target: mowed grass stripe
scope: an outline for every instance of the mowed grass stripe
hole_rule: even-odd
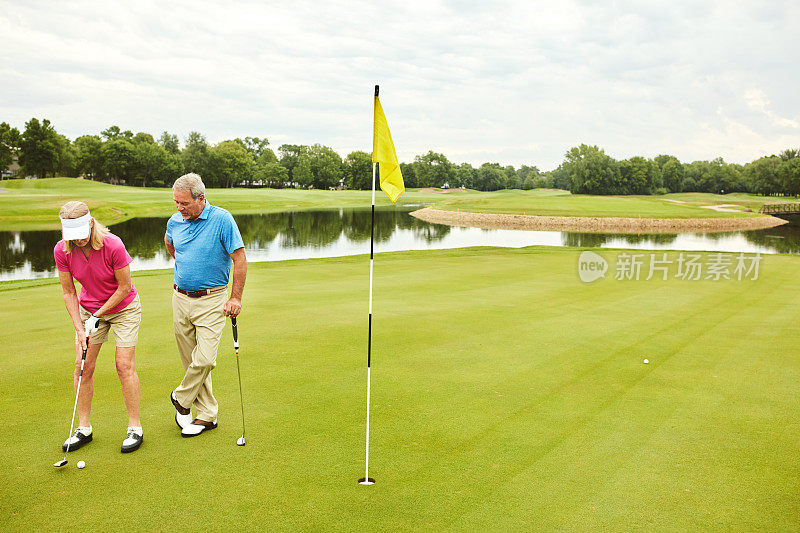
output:
[[[644,339],[635,339],[627,346],[619,348],[605,358],[584,366],[578,375],[574,375],[576,369],[561,373],[562,380],[569,375],[569,380],[560,382],[557,389],[548,389],[515,411],[502,417],[497,423],[486,427],[482,434],[462,444],[455,452],[455,456],[469,455],[469,448],[480,449],[488,445],[494,436],[495,442],[490,445],[503,456],[512,457],[525,447],[529,448],[529,454],[522,464],[508,464],[505,469],[498,469],[498,465],[493,465],[498,484],[503,480],[517,487],[515,476],[521,470],[525,470],[533,463],[583,432],[585,426],[590,425],[594,419],[612,406],[642,379],[648,376],[643,372],[635,372],[625,378],[626,369],[630,374],[631,367],[629,354],[638,352],[636,347],[643,343]],[[536,422],[543,425],[539,434],[552,433],[553,426],[561,428],[561,432],[550,441],[542,444],[541,449],[537,451],[530,434],[525,431],[530,423],[531,413],[535,413],[543,401],[549,401],[555,397],[559,401],[542,409],[543,413],[558,412],[558,418]],[[499,387],[505,392],[504,396],[515,397],[526,392],[508,382]],[[608,375],[611,379],[606,383],[596,383],[597,375]],[[606,349],[595,349],[594,356],[604,357]],[[595,338],[590,343],[596,346],[602,346],[603,338]],[[534,376],[526,376],[527,383],[542,381]],[[619,355],[627,357],[628,361],[620,364]],[[485,495],[476,498],[478,504],[485,500]],[[492,465],[483,465],[478,468],[491,468]],[[565,419],[569,419],[571,424],[565,425]],[[641,359],[635,359],[639,367]],[[498,442],[496,435],[503,436]],[[651,341],[658,333],[649,337]],[[662,329],[669,329],[671,324]]]
[[[771,530],[797,526],[798,476],[792,462],[797,455],[798,360],[790,350],[799,340],[791,294],[797,290],[797,257],[767,257],[756,282],[602,281],[586,285],[577,280],[577,250],[530,249],[516,250],[479,249],[379,254],[376,260],[371,473],[379,483],[367,489],[354,483],[363,473],[368,261],[363,257],[251,265],[240,329],[242,374],[248,426],[248,446],[234,446],[241,429],[230,327],[223,337],[214,384],[221,403],[220,428],[197,439],[180,439],[166,397],[181,375],[171,330],[170,273],[134,277],[146,309],[137,361],[142,379],[146,443],[136,455],[119,455],[125,415],[108,345],[97,370],[94,414],[95,442],[80,452],[88,468],[53,472],[73,400],[68,377],[72,362],[70,329],[57,284],[2,292],[14,302],[0,310],[5,324],[23,311],[36,335],[25,338],[1,332],[0,383],[8,411],[21,413],[6,426],[16,441],[3,440],[1,512],[10,529],[48,528],[58,516],[68,516],[78,497],[104,509],[84,518],[89,528],[110,528],[132,513],[164,528],[255,529],[603,529],[743,528],[762,516]],[[206,486],[210,503],[201,513],[185,481]],[[763,353],[751,349],[758,342],[771,342],[771,350]],[[768,340],[762,328],[771,326],[776,338]],[[750,505],[735,513],[729,503]],[[775,370],[763,375],[765,361]]]
[[[551,527],[566,527],[570,529],[579,529],[594,525],[597,529],[621,528],[625,524],[635,523],[648,527],[663,525],[675,516],[671,513],[653,513],[652,498],[638,503],[630,502],[627,496],[630,487],[615,487],[620,490],[609,490],[607,495],[598,495],[588,490],[584,479],[574,479],[569,483],[559,480],[560,486],[576,486],[582,509],[572,520],[568,511],[564,509],[562,518],[550,524]],[[642,466],[638,464],[647,449],[642,443],[641,427],[636,434],[638,438],[637,442],[624,442],[624,447],[617,445],[619,434],[628,435],[624,430],[636,420],[626,412],[636,408],[647,409],[647,418],[653,420],[664,419],[664,412],[653,413],[651,409],[662,407],[663,403],[653,404],[652,390],[637,385],[626,393],[621,406],[616,405],[604,411],[593,426],[581,437],[600,444],[603,428],[611,428],[611,434],[605,439],[610,440],[612,456],[591,464],[614,465],[615,459],[619,467],[609,473],[616,477],[615,473],[629,474],[632,469],[638,474],[625,480],[633,487],[642,486],[641,480],[637,479]],[[518,476],[509,480],[508,488],[500,491],[498,496],[489,500],[475,511],[468,514],[469,519],[462,519],[459,524],[483,524],[475,519],[500,500],[515,503],[512,508],[523,510],[530,517],[540,516],[541,509],[537,508],[536,498],[530,498],[528,493],[520,491],[518,487],[526,487],[537,480]],[[576,457],[583,461],[586,456],[580,452],[585,448],[581,442],[571,442],[566,448],[565,457]],[[748,309],[742,306],[737,315],[724,320],[707,334],[712,337],[717,335],[714,329],[726,328],[739,317],[747,315]],[[577,465],[553,465],[552,472],[574,472]],[[543,491],[538,506],[545,505],[553,500],[554,492]],[[708,371],[708,364],[717,360],[717,355],[706,360],[706,368],[696,365],[690,370],[693,375],[703,370]],[[671,417],[672,422],[667,421],[651,427],[657,431],[669,424],[683,420],[683,415]],[[770,299],[780,288],[775,288],[760,299]],[[509,523],[514,520],[524,520],[524,515],[507,517]],[[532,472],[527,477],[540,476],[543,472]],[[558,493],[556,497],[563,503],[563,494]],[[603,487],[602,483],[594,482],[594,486]],[[688,527],[693,523],[690,519],[684,526]],[[706,520],[720,518],[705,516]],[[501,520],[496,526],[507,523]],[[630,469],[626,462],[636,467]],[[692,392],[671,390],[671,392]],[[597,520],[601,516],[606,520]],[[674,425],[667,430],[674,430]],[[734,328],[741,327],[737,323]],[[627,515],[627,519],[619,520]]]

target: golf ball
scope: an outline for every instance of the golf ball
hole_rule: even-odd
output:
[[[79,469],[83,469],[85,466],[85,462],[81,460],[77,462],[77,466]]]
[[[246,445],[245,444],[245,439],[244,437],[240,437],[237,441],[237,445],[242,446]]]
[[[648,359],[644,359],[644,364],[648,364],[649,362],[649,360]]]

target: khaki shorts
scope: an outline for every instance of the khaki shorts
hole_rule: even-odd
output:
[[[98,330],[91,335],[90,343],[95,345],[104,343],[109,339],[109,328],[113,331],[117,347],[135,347],[138,342],[138,333],[141,320],[141,306],[138,292],[135,299],[126,307],[119,311],[111,313],[107,313],[101,317],[98,323]],[[81,320],[85,322],[91,315],[91,312],[79,305]],[[76,332],[76,344],[79,343]]]

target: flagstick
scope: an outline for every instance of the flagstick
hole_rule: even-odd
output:
[[[375,207],[375,170],[376,164],[373,163],[372,192],[372,207],[370,251],[370,271],[369,294],[369,316],[368,339],[367,381],[367,398],[366,421],[366,450],[365,477],[358,480],[360,485],[371,485],[375,483],[374,479],[369,477],[369,426],[370,404],[370,382],[371,342],[372,310],[373,276],[374,254],[374,229]],[[376,97],[379,88],[376,85]]]

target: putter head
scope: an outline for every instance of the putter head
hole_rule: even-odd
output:
[[[244,435],[238,439],[236,444],[239,446],[243,446],[246,444]]]
[[[63,459],[63,460],[57,462],[52,465],[55,467],[61,467],[65,466],[68,462],[67,459]]]

